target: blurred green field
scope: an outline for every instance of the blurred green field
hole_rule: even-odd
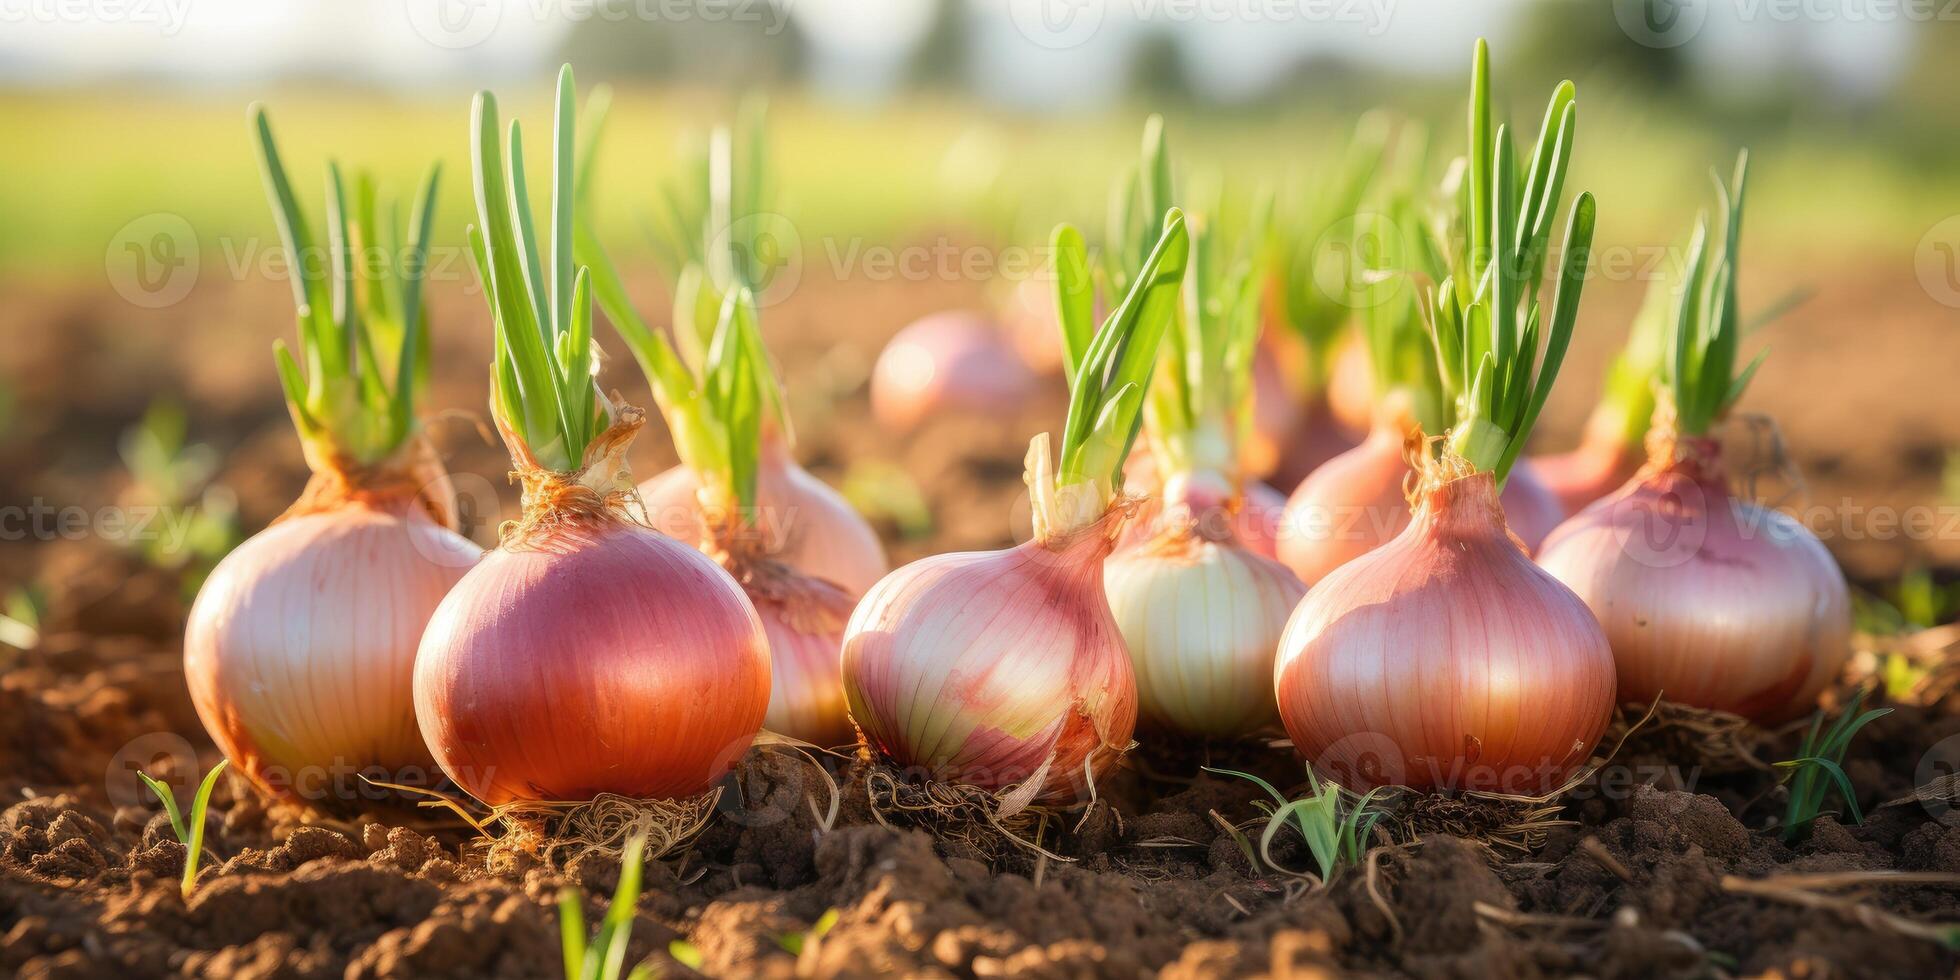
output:
[[[394,187],[406,187],[432,159],[446,167],[438,238],[457,244],[470,214],[466,92],[405,98],[316,89],[143,94],[14,91],[0,96],[0,127],[17,134],[0,158],[0,272],[95,273],[119,228],[144,215],[167,211],[188,219],[206,253],[273,234],[245,124],[245,106],[255,96],[268,104],[290,168],[303,185],[318,186],[326,157],[372,168]],[[805,237],[901,242],[939,233],[968,243],[1040,242],[1056,220],[1099,226],[1110,176],[1131,160],[1144,104],[1088,115],[1027,117],[928,95],[856,110],[787,94],[772,99],[772,135],[785,204]],[[1840,127],[1780,126],[1753,134],[1752,238],[1762,254],[1790,262],[1831,262],[1908,255],[1931,224],[1960,203],[1960,170],[1914,163],[1884,145],[1851,137]],[[1592,189],[1601,202],[1600,242],[1639,246],[1679,239],[1708,196],[1707,167],[1729,159],[1745,137],[1624,96],[1624,87],[1581,85],[1581,126],[1572,187]],[[1308,182],[1349,137],[1356,116],[1317,104],[1260,112],[1168,107],[1171,136],[1181,159],[1243,186]],[[600,171],[603,232],[625,249],[645,239],[638,227],[683,147],[733,110],[726,96],[693,90],[635,88],[617,92]],[[1417,86],[1413,103],[1381,107],[1428,120],[1437,143],[1453,148],[1462,135],[1455,100]],[[542,83],[531,92],[505,92],[504,110],[529,124],[534,182],[547,165],[541,146],[549,120]],[[1535,128],[1543,91],[1501,84],[1519,124]]]

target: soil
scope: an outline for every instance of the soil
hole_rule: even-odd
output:
[[[1322,885],[1297,876],[1314,865],[1296,832],[1275,835],[1268,865],[1241,849],[1240,832],[1257,848],[1262,789],[1202,766],[1253,771],[1289,790],[1305,779],[1290,749],[1264,742],[1170,748],[1146,734],[1089,814],[1059,814],[1040,829],[1051,858],[983,834],[940,834],[880,821],[851,759],[823,757],[840,787],[832,820],[830,787],[802,754],[756,750],[728,785],[714,818],[692,843],[648,866],[628,959],[652,958],[663,976],[1424,976],[1960,976],[1960,951],[1898,932],[1896,921],[1960,923],[1960,886],[1910,877],[1882,884],[1871,872],[1960,873],[1960,818],[1938,802],[1902,802],[1960,751],[1960,704],[1902,705],[1864,731],[1844,764],[1866,821],[1826,816],[1795,846],[1773,831],[1784,801],[1774,773],[1639,733],[1604,771],[1566,795],[1559,818],[1524,847],[1437,830],[1379,836],[1368,862]],[[184,574],[144,563],[125,544],[96,533],[3,547],[0,584],[33,583],[43,599],[42,643],[24,653],[0,646],[0,976],[541,977],[560,975],[557,901],[561,887],[578,888],[594,922],[617,884],[618,862],[595,853],[491,864],[473,832],[393,811],[342,824],[266,807],[235,781],[221,784],[210,813],[204,868],[188,901],[179,892],[185,850],[133,773],[138,766],[172,781],[180,796],[217,757],[193,713],[180,669]],[[263,526],[306,478],[263,352],[290,321],[280,283],[217,284],[139,321],[100,290],[18,282],[0,319],[0,361],[16,410],[0,444],[0,499],[100,508],[128,491],[115,440],[159,394],[192,406],[193,438],[218,446],[246,528]],[[873,460],[911,475],[934,520],[908,537],[896,517],[877,518],[897,561],[951,549],[996,546],[1026,532],[1019,474],[1026,437],[1060,418],[1060,383],[1007,419],[940,418],[900,439],[871,427],[862,390],[876,343],[918,314],[986,300],[973,284],[829,282],[814,274],[768,320],[812,471],[837,484]],[[475,297],[437,294],[435,406],[480,406],[486,334]],[[432,424],[487,542],[516,505],[501,453],[464,418]],[[1872,419],[1834,431],[1811,413],[1799,464],[1867,454]],[[1767,897],[1738,890],[1737,879],[1859,872],[1854,884]],[[1938,457],[1893,455],[1898,487],[1934,486]],[[1785,730],[1752,746],[1761,760],[1791,758],[1801,733]],[[648,474],[672,460],[659,434],[646,435],[635,466]],[[1811,493],[1856,493],[1858,484],[1826,464]],[[628,364],[610,364],[605,378],[629,393],[645,391]],[[1830,324],[1799,313],[1772,329],[1805,336]],[[699,954],[693,969],[672,958],[677,939]],[[807,935],[833,909],[835,927]]]

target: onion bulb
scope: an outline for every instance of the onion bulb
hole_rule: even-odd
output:
[[[1557,787],[1585,760],[1603,732],[1614,704],[1613,656],[1598,623],[1577,596],[1532,563],[1509,534],[1490,473],[1453,478],[1423,491],[1412,522],[1388,543],[1334,570],[1312,588],[1287,625],[1278,650],[1275,679],[1281,717],[1298,750],[1321,772],[1332,772],[1343,785],[1390,785],[1537,794]]]
[[[1615,494],[1592,505],[1559,528],[1547,542],[1538,562],[1588,603],[1604,627],[1616,658],[1622,700],[1646,702],[1658,697],[1688,705],[1725,711],[1770,724],[1810,711],[1823,689],[1838,675],[1850,653],[1851,610],[1845,579],[1826,549],[1805,527],[1783,513],[1731,497],[1714,442],[1698,440],[1671,449]]]
[[[703,792],[742,756],[762,724],[770,692],[770,652],[762,623],[736,582],[702,552],[627,519],[622,508],[631,485],[619,456],[639,422],[639,413],[628,409],[595,447],[593,462],[571,480],[539,471],[520,455],[520,472],[526,473],[525,519],[450,591],[436,611],[420,644],[414,675],[415,705],[424,738],[452,779],[473,797],[494,807],[514,801],[586,800],[605,792],[635,798],[680,798]]]
[[[549,242],[535,240],[519,174],[517,137],[511,136],[513,171],[507,183],[494,99],[480,92],[474,105],[472,135],[478,226],[471,230],[497,335],[490,409],[523,486],[523,516],[504,529],[502,542],[455,586],[437,609],[420,644],[413,677],[416,712],[427,746],[458,786],[485,804],[588,800],[604,792],[640,799],[693,797],[724,775],[750,746],[763,720],[770,693],[770,658],[764,629],[750,601],[727,572],[701,552],[636,522],[627,507],[635,494],[624,453],[645,415],[600,397],[592,379],[592,294],[618,285],[609,268],[573,268],[573,245],[557,235],[577,226],[574,195],[554,193]],[[575,107],[570,66],[558,78],[554,187],[570,186]],[[548,276],[525,273],[549,255]]]
[[[1192,522],[1189,504],[1180,504],[1149,533],[1121,547],[1106,563],[1104,583],[1110,606],[1131,657],[1143,719],[1157,727],[1187,734],[1230,737],[1250,734],[1277,720],[1272,696],[1273,656],[1283,626],[1307,588],[1283,565],[1242,545],[1228,526],[1224,534],[1200,521]]]
[[[1346,785],[1485,791],[1539,796],[1555,792],[1589,758],[1614,707],[1614,661],[1603,631],[1584,602],[1538,566],[1508,527],[1498,488],[1513,468],[1555,381],[1576,324],[1596,220],[1596,202],[1589,192],[1576,195],[1559,254],[1555,300],[1548,315],[1538,304],[1533,266],[1516,260],[1518,242],[1533,256],[1550,255],[1553,209],[1516,201],[1509,191],[1523,171],[1555,188],[1562,184],[1577,113],[1569,82],[1555,89],[1531,158],[1515,160],[1509,138],[1491,134],[1487,46],[1479,40],[1474,59],[1469,160],[1488,180],[1467,181],[1446,224],[1477,229],[1469,237],[1441,243],[1449,269],[1425,304],[1442,404],[1451,416],[1440,446],[1416,445],[1409,458],[1418,466],[1411,518],[1391,540],[1324,573],[1289,620],[1276,657],[1275,684],[1281,718],[1296,747],[1314,766]],[[1390,456],[1403,426],[1370,440]]]
[[[1774,724],[1809,711],[1850,655],[1851,608],[1844,576],[1816,537],[1793,518],[1730,495],[1718,443],[1708,435],[1744,392],[1755,367],[1737,368],[1742,329],[1736,293],[1738,244],[1748,154],[1739,156],[1730,185],[1716,180],[1721,235],[1712,235],[1706,221],[1696,224],[1671,310],[1674,358],[1649,443],[1649,460],[1635,479],[1564,524],[1546,543],[1541,564],[1585,599],[1606,629],[1615,654],[1623,698],[1645,701],[1657,697]]]
[[[414,491],[414,477],[379,492],[347,486],[344,476],[330,473],[314,483],[338,486],[327,500],[316,492],[276,523],[229,552],[206,579],[191,610],[185,637],[185,676],[200,718],[226,757],[263,792],[343,811],[349,794],[360,792],[351,774],[379,767],[378,780],[429,786],[436,765],[416,728],[412,681],[417,644],[435,608],[481,554],[478,546],[436,519]]]
[[[426,323],[421,278],[438,184],[435,170],[424,180],[407,229],[376,227],[375,208],[349,208],[337,170],[329,184],[329,243],[406,241],[401,256],[355,272],[351,251],[338,245],[318,252],[281,162],[265,111],[254,106],[252,119],[261,170],[281,233],[300,322],[300,356],[276,342],[275,360],[285,400],[313,475],[304,494],[278,521],[228,553],[203,583],[188,618],[184,641],[186,680],[200,720],[227,758],[264,793],[327,810],[349,813],[374,795],[357,777],[417,786],[433,784],[435,761],[417,731],[411,683],[417,644],[438,603],[482,553],[455,529],[456,502],[450,480],[416,425],[414,410],[426,369]],[[330,255],[330,271],[305,258]]]
[[[1083,773],[1102,773],[1129,744],[1137,709],[1134,681],[1123,639],[1104,595],[1103,566],[1123,517],[1119,511],[1067,535],[1039,539],[1005,551],[945,554],[900,567],[875,586],[859,603],[844,634],[842,669],[851,712],[871,749],[907,767],[921,767],[935,779],[996,791],[1032,783],[1039,799],[1066,801],[1084,790]]]
[[[889,570],[888,560],[876,533],[837,492],[799,466],[780,438],[766,437],[761,441],[756,481],[755,527],[747,531],[767,547],[771,557],[805,575],[832,582],[859,596]],[[692,468],[680,464],[642,483],[639,490],[651,526],[673,537],[690,543],[703,541],[700,496],[701,480]]]
[[[1032,442],[1025,475],[1032,505],[1033,540],[1003,551],[939,555],[901,567],[874,586],[856,608],[844,634],[841,672],[851,713],[872,753],[891,764],[943,781],[1009,794],[1010,805],[1079,799],[1129,745],[1138,707],[1130,660],[1104,593],[1104,565],[1129,509],[1120,494],[1123,461],[1142,424],[1143,393],[1149,389],[1158,346],[1175,304],[1189,246],[1182,215],[1173,208],[1163,215],[1161,234],[1132,279],[1128,294],[1097,330],[1089,326],[1095,297],[1083,238],[1068,225],[1057,229],[1058,309],[1070,356],[1071,404],[1058,457],[1051,457],[1045,434]]]
[[[1034,376],[992,323],[977,314],[963,311],[946,311],[918,319],[895,335],[880,354],[874,366],[869,388],[874,418],[890,432],[908,432],[929,417],[948,412],[995,418],[1015,411],[1034,390]]]
[[[1406,415],[1387,408],[1365,441],[1315,470],[1289,497],[1280,521],[1277,557],[1307,584],[1315,584],[1338,567],[1394,538],[1409,524],[1411,513],[1406,489],[1412,477],[1407,441],[1415,433]],[[1537,483],[1528,467],[1518,467],[1512,471],[1501,495],[1508,521],[1514,510],[1518,517],[1509,525],[1527,550],[1534,550],[1564,516],[1550,492]]]

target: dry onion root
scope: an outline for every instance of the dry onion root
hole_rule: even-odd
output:
[[[1642,701],[1656,697],[1773,724],[1809,711],[1850,656],[1851,608],[1844,576],[1820,541],[1793,517],[1731,496],[1718,444],[1707,435],[1741,395],[1760,360],[1737,372],[1737,348],[1742,331],[1736,302],[1735,267],[1747,158],[1739,158],[1731,187],[1718,185],[1725,239],[1711,244],[1706,223],[1697,226],[1675,307],[1677,328],[1664,405],[1649,441],[1650,459],[1634,480],[1563,525],[1547,543],[1540,563],[1585,599],[1604,625],[1613,646],[1623,698]]]
[[[1083,794],[1082,773],[1093,779],[1127,749],[1136,716],[1136,693],[1129,660],[1103,592],[1103,565],[1127,511],[1120,493],[1121,467],[1138,430],[1158,346],[1176,299],[1189,247],[1181,213],[1166,213],[1161,235],[1127,296],[1091,338],[1088,326],[1094,299],[1079,234],[1067,227],[1057,230],[1057,254],[1077,261],[1064,275],[1062,318],[1074,392],[1058,459],[1051,459],[1045,435],[1031,444],[1026,475],[1033,505],[1034,540],[1003,551],[939,555],[896,569],[871,590],[853,613],[843,644],[843,679],[852,715],[871,750],[902,769],[916,767],[936,781],[998,791],[1014,787],[1021,801],[1067,802]]]
[[[437,179],[432,170],[416,203],[411,241],[398,263],[356,275],[353,244],[364,254],[400,237],[391,208],[384,222],[369,208],[351,208],[337,168],[330,170],[331,270],[313,260],[314,243],[281,164],[263,109],[253,110],[262,169],[295,277],[302,355],[297,361],[281,343],[275,349],[286,401],[314,475],[304,495],[276,523],[227,554],[203,585],[190,614],[185,635],[185,673],[200,718],[221,750],[257,788],[275,797],[331,811],[352,811],[366,797],[354,774],[425,786],[435,780],[434,761],[416,729],[411,686],[416,645],[434,608],[480,554],[480,548],[454,530],[455,501],[448,477],[417,429],[413,413],[425,356],[427,327],[421,304],[422,269]],[[362,196],[371,201],[371,184],[361,176]]]
[[[1537,271],[1545,259],[1576,116],[1570,82],[1555,90],[1531,163],[1533,196],[1519,204],[1514,190],[1523,184],[1504,129],[1491,129],[1486,45],[1477,45],[1471,103],[1468,226],[1473,247],[1452,258],[1469,279],[1443,278],[1433,302],[1437,365],[1455,417],[1439,456],[1423,456],[1414,517],[1394,540],[1336,569],[1314,586],[1289,622],[1277,658],[1275,678],[1281,716],[1299,752],[1342,784],[1538,794],[1558,787],[1586,760],[1608,723],[1614,702],[1613,654],[1586,604],[1530,561],[1508,528],[1498,492],[1548,395],[1576,320],[1596,215],[1591,194],[1581,193],[1572,208],[1542,366],[1539,362]]]
[[[644,415],[599,397],[592,381],[590,271],[571,266],[573,85],[569,66],[559,74],[548,290],[523,257],[542,255],[525,214],[519,129],[511,125],[507,185],[493,97],[479,93],[472,126],[479,221],[471,236],[498,333],[491,409],[524,486],[524,516],[442,602],[423,639],[415,668],[416,708],[424,736],[446,771],[470,795],[495,808],[521,802],[587,800],[605,792],[631,798],[681,798],[702,794],[743,755],[760,727],[769,697],[770,671],[764,631],[752,605],[726,571],[700,552],[634,521],[629,507],[634,487],[623,456]]]

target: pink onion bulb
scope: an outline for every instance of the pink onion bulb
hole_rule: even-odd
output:
[[[190,613],[185,638],[185,676],[200,719],[225,756],[261,790],[273,796],[340,811],[361,787],[352,774],[364,770],[376,780],[426,786],[436,779],[435,762],[417,729],[412,684],[417,645],[435,608],[482,553],[472,541],[432,520],[412,495],[358,496],[322,510],[297,514],[272,525],[228,553],[203,584]]]
[[[770,656],[763,625],[742,589],[719,565],[696,549],[616,515],[617,487],[630,486],[618,458],[637,423],[635,417],[601,437],[615,445],[573,485],[567,483],[539,493],[527,485],[526,522],[463,578],[437,608],[419,647],[414,674],[415,709],[425,740],[451,778],[476,799],[495,807],[513,801],[572,801],[610,793],[636,798],[680,798],[703,792],[744,754],[762,723],[770,694]]]
[[[850,720],[840,672],[842,634],[855,603],[849,595],[829,583],[800,577],[791,590],[766,593],[747,588],[767,635],[772,681],[764,728],[827,748],[855,743],[855,730]]]
[[[858,605],[845,632],[842,676],[852,715],[872,750],[903,767],[919,767],[935,779],[998,791],[1016,783],[1033,788],[1037,799],[1063,803],[1085,793],[1084,770],[1100,775],[1128,747],[1137,715],[1136,689],[1127,651],[1104,594],[1103,569],[1120,513],[1115,512],[1073,533],[1000,551],[942,554],[900,567],[876,585]]]
[[[894,433],[911,430],[929,416],[946,412],[968,413],[984,417],[998,417],[1016,410],[1034,390],[1034,375],[992,324],[978,314],[962,311],[945,311],[916,320],[893,337],[875,362],[870,385],[871,408],[878,423]]]
[[[1272,687],[1274,652],[1286,621],[1307,589],[1286,567],[1239,544],[1229,533],[1213,540],[1195,528],[1168,526],[1118,549],[1107,561],[1103,580],[1110,607],[1130,653],[1142,717],[1156,727],[1195,735],[1229,737],[1252,734],[1277,719]]]
[[[1459,477],[1424,490],[1414,520],[1390,542],[1334,570],[1311,589],[1289,621],[1279,647],[1275,676],[1280,715],[1297,748],[1316,768],[1346,786],[1404,786],[1539,794],[1557,787],[1586,759],[1603,732],[1614,704],[1613,660],[1605,635],[1582,600],[1530,561],[1507,531],[1490,473]]]
[[[1845,578],[1826,549],[1808,529],[1787,515],[1731,496],[1713,440],[1682,440],[1679,454],[1671,448],[1617,493],[1599,501],[1560,527],[1546,542],[1539,563],[1587,602],[1603,625],[1614,652],[1622,700],[1646,702],[1657,696],[1679,703],[1730,712],[1765,723],[1783,721],[1811,710],[1823,689],[1838,675],[1850,653],[1851,611]]]
[[[854,596],[864,593],[890,569],[878,535],[840,494],[802,468],[779,439],[765,437],[759,455],[756,488],[756,532],[772,557],[803,574],[835,583]],[[673,467],[639,485],[639,492],[649,523],[657,530],[685,543],[696,544],[704,541],[698,475],[684,465]]]
[[[1396,537],[1412,519],[1406,491],[1412,476],[1405,452],[1405,426],[1384,420],[1374,427],[1365,441],[1315,470],[1289,497],[1278,529],[1277,557],[1309,585],[1319,582],[1332,571]],[[1522,466],[1513,469],[1500,496],[1511,528],[1528,551],[1534,550],[1564,517],[1554,497]]]

